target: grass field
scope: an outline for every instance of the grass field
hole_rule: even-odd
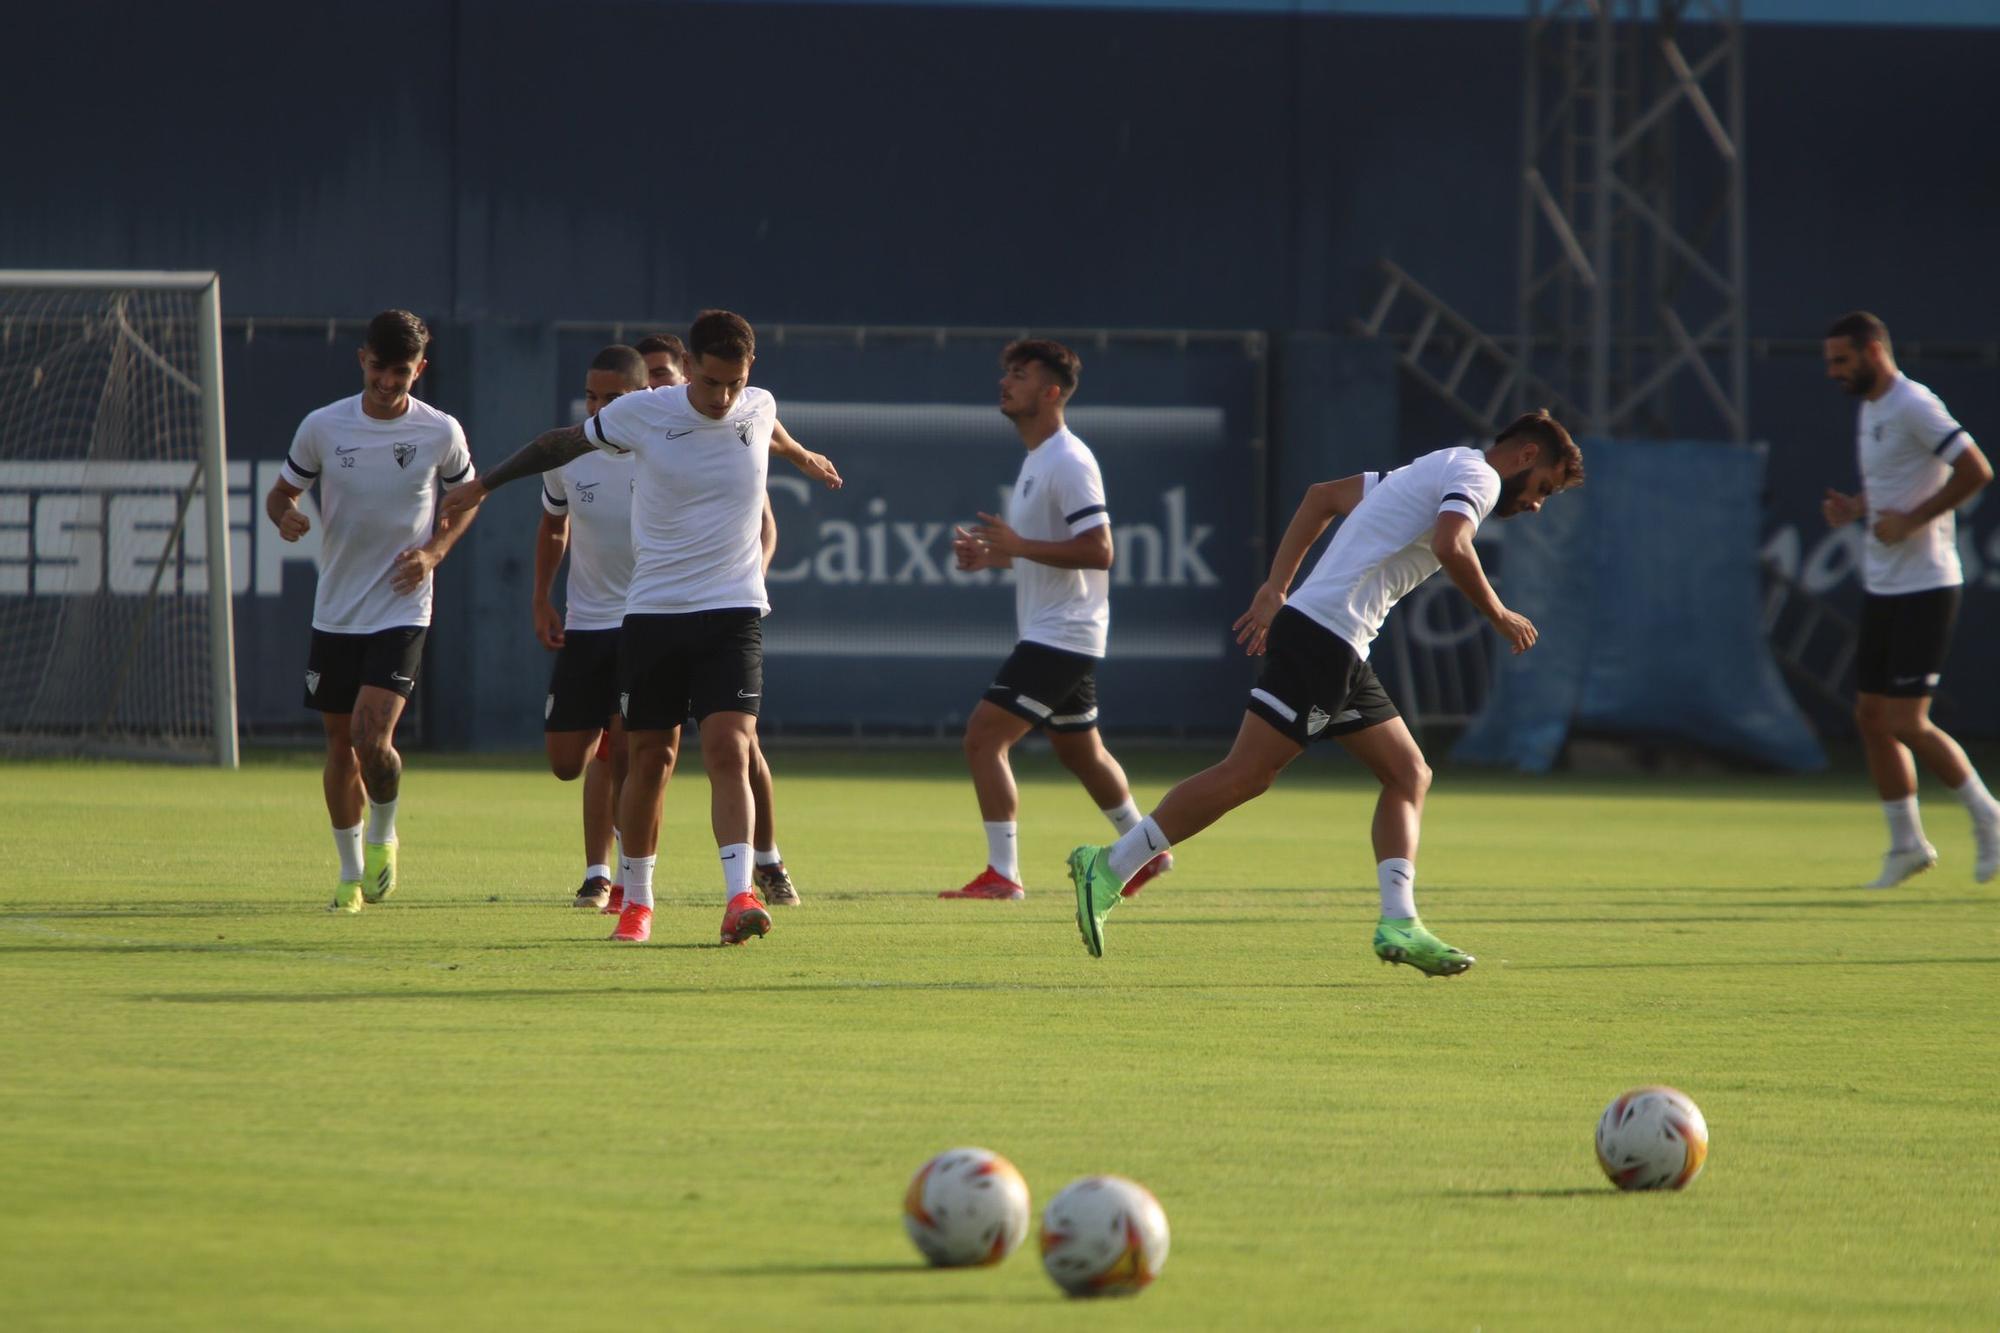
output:
[[[1542,780],[1444,772],[1430,804],[1418,891],[1428,922],[1481,961],[1455,982],[1379,966],[1367,950],[1376,909],[1365,827],[1372,794],[1343,763],[1314,761],[1182,851],[1179,870],[1113,914],[1103,961],[1078,945],[1061,857],[1105,826],[1045,753],[1023,756],[1025,904],[935,901],[979,868],[983,843],[956,756],[777,751],[781,842],[807,901],[747,948],[713,948],[722,904],[699,772],[672,789],[653,945],[611,947],[606,919],[573,912],[575,791],[531,769],[413,756],[404,786],[402,893],[352,920],[321,913],[334,867],[313,758],[258,758],[239,773],[53,763],[0,765],[0,1328],[1123,1329],[1982,1328],[1999,1326],[2000,886],[1973,886],[1964,812],[1934,794],[1925,811],[1945,865],[1895,893],[1858,892],[1880,855],[1880,819],[1860,779]],[[1150,1185],[1172,1219],[1173,1254],[1159,1283],[1130,1303],[1062,1299],[1028,1247],[994,1271],[926,1272],[900,1230],[902,1186],[928,1154],[961,1143],[996,1148],[1022,1168],[1039,1205],[1076,1175],[1115,1170]],[[1601,1179],[1590,1149],[1596,1114],[1618,1091],[1672,1082],[1700,1102],[1713,1134],[1708,1170],[1685,1194],[1620,1196]],[[1127,756],[1142,806],[1209,753]]]

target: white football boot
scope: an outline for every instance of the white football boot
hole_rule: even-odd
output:
[[[1927,841],[1913,848],[1891,850],[1885,854],[1881,873],[1878,878],[1862,887],[1871,889],[1893,888],[1914,876],[1935,867],[1938,853]]]

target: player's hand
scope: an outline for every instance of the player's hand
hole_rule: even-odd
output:
[[[957,570],[968,572],[997,567],[988,548],[982,544],[974,534],[961,526],[954,526],[953,551]]]
[[[1920,525],[1907,514],[1892,510],[1884,510],[1879,513],[1872,530],[1877,540],[1885,544],[1892,544],[1902,541],[1916,531]]]
[[[970,531],[971,537],[993,554],[1011,559],[1020,554],[1020,537],[1003,518],[982,511],[979,515],[981,522]]]
[[[554,651],[564,646],[565,640],[563,618],[547,600],[536,600],[533,605],[533,615],[536,637],[545,648]]]
[[[1853,522],[1862,517],[1865,511],[1865,506],[1860,496],[1844,494],[1830,488],[1825,491],[1822,503],[1823,517],[1829,526],[1837,528]]]
[[[287,542],[296,542],[311,529],[311,519],[302,511],[295,507],[282,514],[277,523],[277,529],[282,539]]]
[[[475,478],[454,487],[445,493],[439,504],[439,518],[455,518],[476,509],[490,493],[482,480]]]
[[[1538,631],[1531,621],[1526,617],[1503,608],[1492,621],[1503,639],[1507,641],[1513,653],[1519,654],[1531,649],[1538,640]]]
[[[792,461],[799,471],[809,479],[820,482],[828,488],[836,490],[843,487],[844,482],[833,463],[824,455],[803,449]]]
[[[1259,587],[1249,608],[1235,622],[1236,642],[1244,647],[1247,655],[1256,656],[1265,654],[1269,629],[1276,615],[1286,604],[1286,595],[1267,582]]]
[[[415,547],[403,551],[393,563],[390,575],[391,589],[401,595],[408,595],[416,591],[435,568],[441,558],[424,547]]]

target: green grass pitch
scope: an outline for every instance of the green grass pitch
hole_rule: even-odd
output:
[[[806,900],[748,948],[714,948],[722,900],[698,768],[669,791],[661,906],[651,947],[608,945],[608,920],[566,908],[579,869],[574,788],[529,768],[412,756],[404,786],[400,896],[351,920],[320,912],[334,876],[314,757],[259,757],[238,773],[59,763],[0,764],[0,1328],[27,1329],[1218,1329],[1993,1328],[1999,1324],[2000,886],[1974,886],[1965,813],[1934,792],[1926,816],[1944,865],[1895,893],[1860,892],[1880,853],[1880,819],[1861,778],[1543,781],[1445,771],[1431,797],[1418,888],[1428,924],[1480,958],[1469,977],[1434,982],[1369,955],[1375,904],[1366,828],[1373,791],[1338,757],[1307,759],[1271,793],[1182,849],[1179,869],[1113,914],[1101,962],[1078,944],[1062,857],[1106,826],[1044,751],[1021,755],[1026,903],[937,902],[982,864],[975,807],[955,755],[775,750],[781,842]],[[1118,1171],[1151,1186],[1172,1219],[1173,1251],[1160,1282],[1131,1302],[1069,1302],[1041,1274],[1033,1242],[997,1270],[923,1271],[899,1224],[904,1182],[928,1154],[967,1143],[1011,1157],[1041,1204],[1076,1175]],[[1622,1196],[1604,1183],[1591,1155],[1595,1117],[1618,1091],[1656,1081],[1689,1091],[1712,1128],[1708,1170],[1685,1194]],[[1218,752],[1128,755],[1141,805]]]

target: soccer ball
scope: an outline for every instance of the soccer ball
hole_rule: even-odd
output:
[[[1605,1110],[1598,1123],[1595,1139],[1597,1159],[1606,1176],[1622,1190],[1682,1189],[1703,1170],[1708,1148],[1708,1131],[1701,1112],[1687,1095],[1671,1087],[1653,1086],[1632,1090],[1618,1097]]]
[[[941,1153],[924,1164],[911,1179],[904,1198],[904,1224],[913,1243],[933,1266],[948,1267],[996,1264],[1013,1252],[1025,1238],[1029,1224],[1030,1198],[1025,1181],[1016,1168],[1002,1156],[981,1148],[957,1148]]]
[[[1051,1200],[1043,1216],[1040,1241],[1044,1266],[1051,1279],[1072,1296],[1130,1295],[1140,1291],[1159,1274],[1168,1256],[1170,1241],[1168,1222],[1159,1202],[1142,1186],[1125,1178],[1107,1175],[1082,1178],[1070,1184]]]

